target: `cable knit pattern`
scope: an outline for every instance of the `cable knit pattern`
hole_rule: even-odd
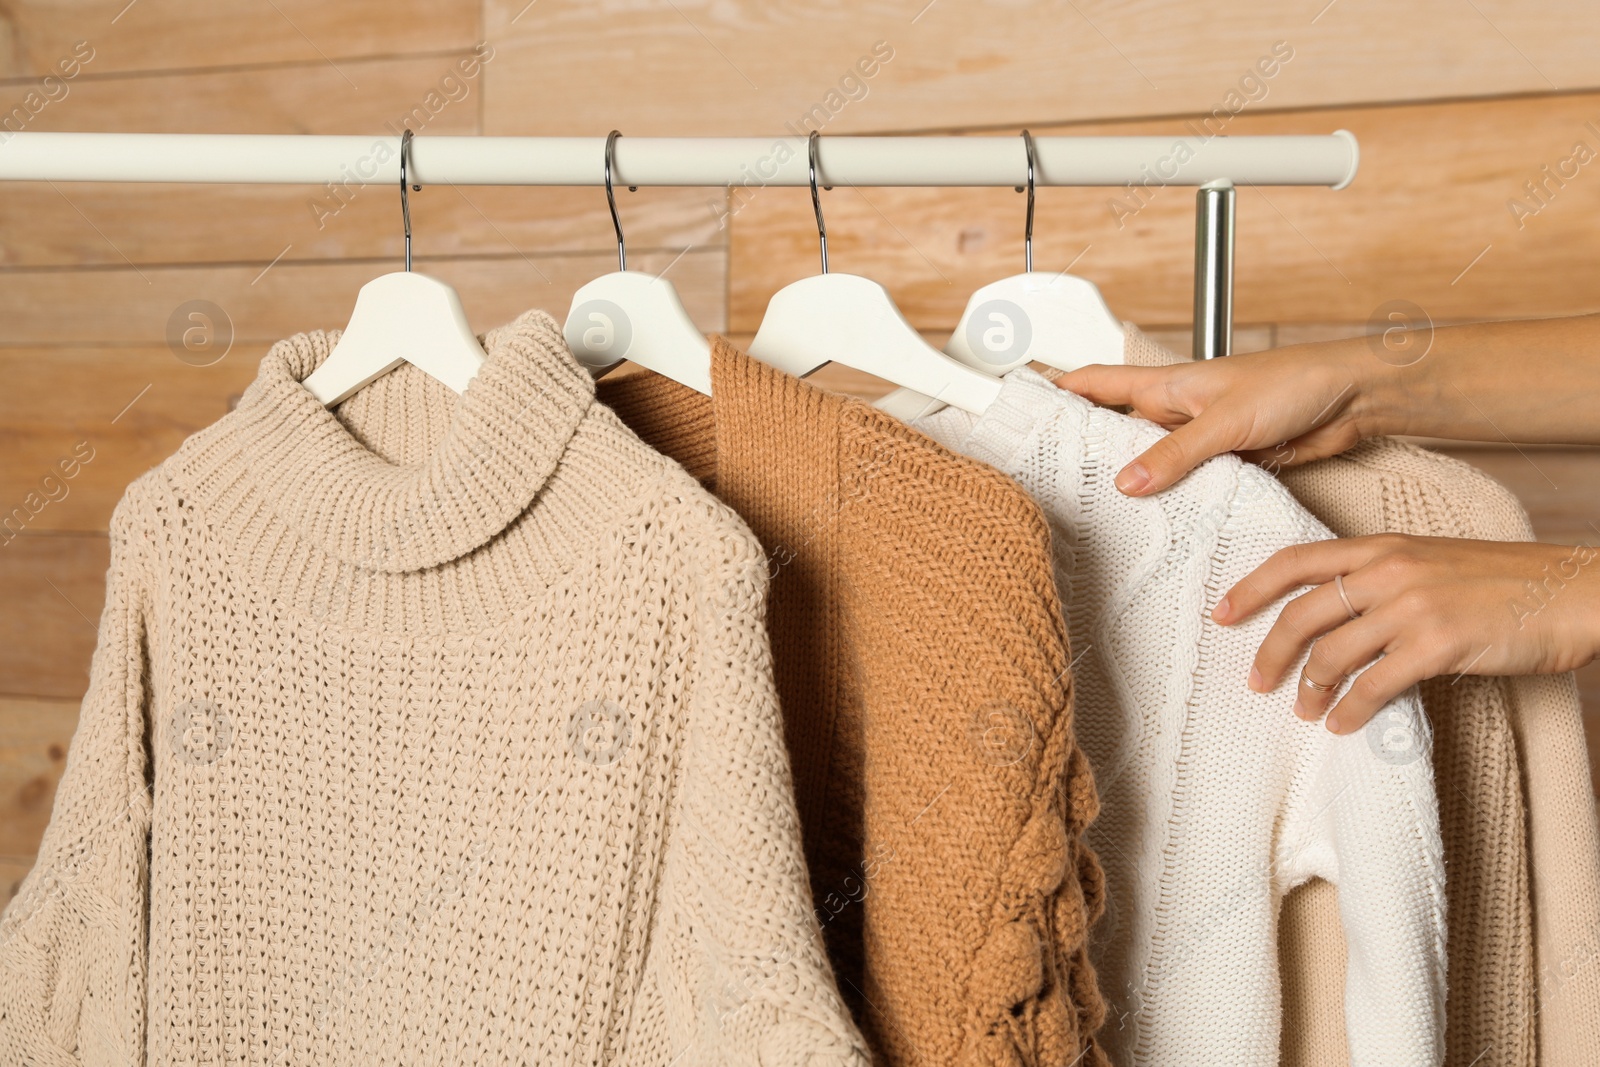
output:
[[[1092,1067],[1106,1063],[1093,1037],[1104,1012],[1086,952],[1086,930],[1104,900],[1099,866],[1080,835],[1096,809],[1092,775],[1073,737],[1071,662],[1049,558],[1049,531],[1038,508],[1012,481],[980,464],[952,453],[856,399],[830,394],[755,361],[717,338],[712,351],[712,399],[649,373],[601,381],[598,395],[651,442],[684,462],[748,520],[768,552],[772,573],[769,630],[818,917],[843,990],[881,1065],[967,1067]]]
[[[1452,1067],[1582,1067],[1600,1064],[1600,842],[1575,680],[1570,673],[1550,676],[1438,679],[1422,684],[1421,696],[1435,726],[1434,761],[1440,784],[1441,829],[1449,871],[1450,990],[1447,1008],[1446,1061]],[[1527,514],[1510,491],[1468,463],[1391,438],[1373,438],[1338,456],[1281,471],[1280,478],[1299,500],[1340,536],[1398,533],[1508,541],[1534,540]],[[1342,1046],[1315,1036],[1343,1029],[1337,1001],[1319,994],[1339,987],[1345,957],[1334,895],[1319,883],[1285,903],[1281,942],[1286,985],[1285,1020],[1284,1067],[1334,1067],[1345,1062]],[[1128,326],[1127,363],[1159,367],[1184,360]]]
[[[980,419],[950,408],[916,421],[918,428],[1014,476],[1041,503],[1056,533],[1057,577],[1076,649],[1077,730],[1100,785],[1102,810],[1088,837],[1107,868],[1109,911],[1095,938],[1094,958],[1113,1012],[1102,1037],[1118,1063],[1267,1066],[1278,1062],[1277,908],[1289,889],[1317,875],[1339,884],[1351,950],[1346,999],[1352,1065],[1437,1065],[1442,1059],[1445,982],[1444,873],[1425,719],[1414,691],[1390,703],[1362,731],[1342,738],[1292,715],[1293,681],[1269,694],[1252,693],[1245,674],[1281,602],[1234,628],[1217,626],[1208,614],[1225,591],[1278,548],[1331,537],[1270,475],[1229,455],[1210,460],[1167,491],[1141,500],[1123,496],[1112,484],[1117,470],[1163,435],[1156,426],[1088,403],[1023,367],[1007,376],[1000,396]]]
[[[593,402],[593,386],[547,314],[532,311],[484,338],[489,360],[462,398],[406,366],[329,412],[298,384],[329,353],[337,334],[302,334],[273,346],[238,407],[129,488],[113,519],[108,595],[90,685],[38,863],[0,921],[0,1064],[744,1064],[865,1066],[866,1049],[835,987],[812,911],[765,630],[766,558],[739,517]]]

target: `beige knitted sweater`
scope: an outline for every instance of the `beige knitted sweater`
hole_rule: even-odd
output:
[[[37,865],[0,921],[0,1064],[865,1064],[865,1049],[834,986],[811,907],[763,620],[767,562],[746,526],[675,464],[649,449],[600,404],[548,315],[534,311],[487,336],[488,362],[460,400],[410,367],[389,375],[329,413],[299,383],[327,354],[337,335],[298,335],[273,347],[239,406],[130,487],[112,522],[112,569],[89,690]]]
[[[1590,1067],[1600,1063],[1600,843],[1574,679],[1570,676],[1434,679],[1420,689],[1435,730],[1434,757],[1448,876],[1450,989],[1447,1007],[1447,1065],[1453,1067]],[[1301,502],[1341,537],[1388,532],[1501,540],[1532,540],[1527,514],[1506,488],[1461,461],[1389,438],[1376,438],[1329,459],[1280,471],[1280,477]],[[1296,891],[1286,902],[1279,929],[1284,988],[1283,1064],[1287,1067],[1332,1067],[1346,1062],[1341,994],[1345,949],[1333,887],[1319,880]],[[1165,365],[1182,360],[1129,325],[1125,359],[1132,365]]]

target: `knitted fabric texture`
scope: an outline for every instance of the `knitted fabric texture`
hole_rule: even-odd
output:
[[[1440,789],[1441,828],[1449,876],[1450,992],[1447,1008],[1447,1062],[1453,1067],[1580,1067],[1600,1063],[1600,844],[1575,679],[1566,675],[1505,678],[1436,679],[1422,684],[1421,695],[1435,728],[1434,758]],[[1336,457],[1282,470],[1278,476],[1300,501],[1341,537],[1394,532],[1518,542],[1534,539],[1528,517],[1511,491],[1460,460],[1389,438],[1373,438]],[[1313,1036],[1342,1032],[1338,1001],[1319,992],[1340,987],[1344,951],[1334,891],[1317,883],[1291,897],[1282,918],[1284,985],[1304,993],[1285,1000],[1285,1067],[1333,1067],[1346,1061],[1341,1047]],[[1126,359],[1132,365],[1164,365],[1184,361],[1129,326]]]
[[[1270,475],[1229,455],[1208,461],[1171,489],[1144,499],[1126,498],[1112,484],[1118,470],[1164,434],[1150,423],[1099,408],[1022,367],[1007,376],[999,396],[979,419],[951,407],[916,421],[918,428],[1012,475],[1040,502],[1056,534],[1057,577],[1077,658],[1077,730],[1101,789],[1102,811],[1088,836],[1107,869],[1108,905],[1092,954],[1112,1010],[1103,1039],[1119,1064],[1276,1065],[1280,1011],[1275,937],[1277,908],[1288,890],[1316,875],[1339,883],[1352,950],[1346,1002],[1353,1065],[1435,1065],[1442,1058],[1445,985],[1444,873],[1425,721],[1414,691],[1386,705],[1365,729],[1343,738],[1291,714],[1297,670],[1271,694],[1253,693],[1244,683],[1254,655],[1283,600],[1239,626],[1219,627],[1208,614],[1225,592],[1277,549],[1331,536]]]
[[[1073,738],[1070,657],[1051,572],[1048,530],[1036,505],[1008,478],[943,448],[858,400],[825,392],[759,363],[717,338],[712,351],[713,399],[649,373],[600,382],[599,396],[649,441],[686,463],[748,520],[768,552],[772,576],[768,623],[818,918],[844,992],[881,1065],[1104,1065],[1093,1036],[1104,1014],[1085,946],[1087,925],[1102,906],[1101,873],[1079,835],[1096,810],[1092,778]]]
[[[533,311],[486,336],[487,363],[462,397],[405,366],[328,412],[298,383],[326,357],[338,334],[301,334],[273,346],[238,407],[131,486],[113,518],[108,595],[88,693],[37,865],[0,921],[0,1064],[866,1064],[865,1052],[817,940],[764,628],[765,557],[746,526],[676,466],[648,448],[600,405],[549,316]]]

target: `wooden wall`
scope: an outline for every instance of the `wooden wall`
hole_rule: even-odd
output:
[[[1383,301],[1408,298],[1437,322],[1600,311],[1591,264],[1600,253],[1600,165],[1573,159],[1600,151],[1600,9],[1592,0],[1323,0],[1265,5],[1236,0],[1061,4],[1040,0],[760,3],[749,0],[431,0],[230,0],[16,0],[0,7],[0,129],[274,133],[563,134],[839,134],[918,131],[1167,132],[1206,114],[1228,134],[1354,130],[1362,140],[1362,174],[1348,190],[1242,190],[1239,197],[1238,348],[1358,332]],[[341,326],[360,283],[396,264],[401,248],[394,190],[39,184],[0,186],[0,511],[29,507],[26,529],[0,546],[0,887],[21,878],[43,830],[84,684],[103,592],[107,519],[125,484],[229,407],[269,342],[294,331]],[[612,236],[601,191],[430,187],[412,198],[418,266],[456,285],[479,329],[535,304],[562,312],[576,286],[611,267]],[[814,235],[804,191],[763,189],[731,195],[722,190],[644,190],[621,198],[634,266],[669,273],[701,327],[748,337],[774,289],[815,269]],[[931,337],[950,329],[972,288],[1021,268],[1022,198],[1006,191],[839,190],[825,195],[835,267],[879,277]],[[1039,197],[1037,259],[1096,279],[1115,310],[1181,348],[1186,345],[1191,275],[1192,191],[1044,190]],[[1543,536],[1576,541],[1600,511],[1600,462],[1590,450],[1462,451],[1523,494]],[[68,482],[44,481],[73,452],[93,455]],[[875,384],[836,374],[831,380],[870,394]]]

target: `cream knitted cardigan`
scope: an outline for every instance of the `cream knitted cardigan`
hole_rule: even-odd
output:
[[[1339,884],[1351,954],[1345,997],[1353,1065],[1433,1065],[1442,1061],[1445,978],[1444,875],[1425,720],[1414,691],[1390,703],[1360,733],[1342,738],[1292,715],[1293,686],[1258,695],[1244,685],[1251,658],[1276,613],[1271,609],[1236,627],[1218,627],[1208,616],[1221,594],[1278,548],[1331,536],[1270,475],[1229,455],[1208,461],[1175,487],[1147,499],[1125,498],[1112,484],[1118,469],[1163,433],[1151,424],[1099,408],[1023,368],[1008,374],[998,399],[980,419],[949,408],[914,423],[932,436],[1017,478],[1042,506],[1056,533],[1057,578],[1077,658],[1077,728],[1101,791],[1101,815],[1088,834],[1107,871],[1107,917],[1097,932],[1094,957],[1112,1013],[1101,1035],[1116,1062],[1128,1064],[1277,1064],[1279,1015],[1275,915],[1287,890],[1317,875]]]
[[[1434,679],[1421,687],[1423,703],[1435,726],[1434,759],[1440,790],[1441,829],[1449,871],[1450,987],[1447,1008],[1446,1062],[1453,1067],[1591,1067],[1600,1062],[1600,842],[1576,688],[1570,674],[1511,678]],[[1500,540],[1533,540],[1529,517],[1509,490],[1462,461],[1391,438],[1373,438],[1338,456],[1281,471],[1280,478],[1300,502],[1341,537],[1387,532]],[[1290,896],[1281,919],[1280,954],[1285,986],[1283,1067],[1341,1067],[1345,1062],[1338,994],[1345,962],[1336,895],[1327,885],[1315,881]],[[1184,361],[1127,323],[1126,362],[1157,367]]]
[[[600,404],[548,315],[533,311],[487,336],[488,362],[460,400],[410,367],[400,369],[329,413],[299,383],[327,354],[337,334],[298,335],[274,346],[238,407],[131,486],[114,516],[107,599],[87,697],[37,865],[0,921],[0,1063],[8,1064],[865,1064],[864,1046],[837,994],[813,916],[764,627],[765,557],[744,524],[676,465],[645,446]]]

